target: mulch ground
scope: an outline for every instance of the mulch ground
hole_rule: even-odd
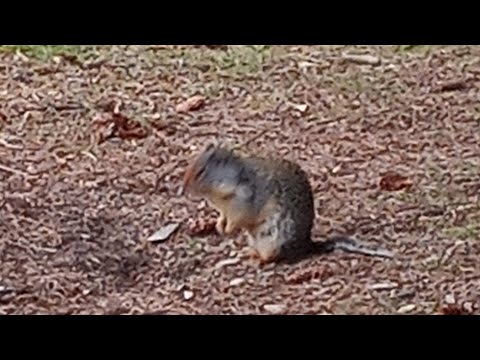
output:
[[[395,51],[395,47],[319,47],[227,48],[134,46],[98,48],[92,57],[57,56],[45,62],[14,54],[0,54],[0,314],[246,314],[269,313],[307,314],[480,313],[480,47],[468,46]],[[244,234],[223,238],[208,229],[215,214],[203,203],[177,195],[187,160],[213,139],[235,144],[245,144],[242,151],[294,159],[308,172],[314,189],[317,215],[314,232],[317,242],[333,234],[347,234],[395,252],[393,260],[339,252],[311,258],[295,264],[259,267],[255,260],[246,258]],[[177,230],[163,242],[145,241],[154,232],[171,223],[180,224]],[[197,94],[205,98],[192,108],[180,113],[177,105]],[[345,52],[368,53],[379,59],[349,60]]]

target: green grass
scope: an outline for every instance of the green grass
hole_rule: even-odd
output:
[[[239,45],[237,46],[229,46],[227,50],[211,49],[203,47],[187,47],[185,46],[154,51],[152,55],[163,63],[168,64],[182,59],[186,66],[195,68],[205,73],[213,71],[219,72],[233,76],[241,76],[250,75],[255,76],[262,70],[264,65],[274,56],[274,53],[281,52],[282,48],[276,48],[274,51],[272,46],[247,46]]]
[[[399,45],[397,46],[396,46],[394,51],[397,52],[427,52],[433,47],[429,45]]]
[[[455,238],[462,240],[476,238],[477,240],[480,236],[480,224],[476,224],[472,223],[473,224],[468,224],[464,226],[458,226],[445,229],[444,231],[447,236]]]
[[[25,55],[29,57],[44,61],[50,60],[53,56],[63,55],[78,56],[80,57],[93,47],[89,46],[69,45],[0,45],[0,52],[20,52]]]

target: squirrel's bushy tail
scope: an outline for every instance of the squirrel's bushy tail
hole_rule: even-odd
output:
[[[354,253],[365,254],[363,255],[382,257],[389,258],[393,258],[394,254],[387,250],[376,247],[372,245],[366,244],[353,239],[346,236],[335,236],[330,238],[325,241],[317,242],[312,242],[312,249],[314,253],[318,254],[322,254],[329,253],[335,250],[339,249],[347,252]]]

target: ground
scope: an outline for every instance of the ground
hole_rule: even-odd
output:
[[[480,46],[410,46],[360,47],[284,46],[180,47],[165,46],[61,47],[0,47],[0,314],[394,314],[480,313],[480,249]],[[271,156],[284,156],[298,162],[308,173],[314,190],[317,216],[314,231],[315,242],[336,234],[351,235],[396,253],[393,260],[340,252],[309,258],[299,263],[261,266],[253,259],[246,258],[245,235],[241,233],[225,238],[201,229],[214,219],[215,213],[202,202],[178,194],[180,183],[187,160],[213,139],[241,146],[242,151]],[[180,227],[163,242],[145,241],[152,233],[173,222]],[[395,191],[381,184],[387,173],[396,173],[411,185]],[[183,113],[176,112],[176,105],[197,94],[205,97],[205,103]],[[370,64],[347,61],[345,53],[370,54],[382,60]]]

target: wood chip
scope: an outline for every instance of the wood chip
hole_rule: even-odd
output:
[[[409,305],[405,305],[399,308],[397,311],[400,314],[404,314],[408,313],[412,311],[416,308],[416,305],[412,304],[407,304]]]
[[[299,112],[304,113],[308,110],[308,105],[306,104],[292,104],[292,107],[299,111]]]
[[[234,278],[236,279],[232,279],[229,283],[229,285],[233,287],[236,286],[243,285],[241,284],[245,283],[245,279],[241,278]]]
[[[390,290],[398,287],[398,284],[396,283],[377,283],[370,286],[369,285],[369,289],[374,290],[380,291],[381,290]]]
[[[265,304],[263,307],[264,310],[272,314],[281,314],[285,312],[286,311],[286,307],[285,305],[277,304]]]
[[[164,241],[169,237],[176,231],[180,224],[176,223],[172,223],[161,228],[149,237],[148,236],[147,241],[152,242]]]
[[[237,258],[232,258],[234,259],[227,259],[219,261],[215,266],[215,270],[218,270],[224,267],[234,265],[239,263],[241,259]]]
[[[377,66],[381,64],[381,58],[376,56],[365,54],[345,54],[344,53],[343,58],[344,61],[362,65],[368,65]]]
[[[176,106],[176,112],[183,113],[185,113],[191,111],[196,110],[203,106],[205,102],[205,97],[198,95],[190,98],[184,101]]]

